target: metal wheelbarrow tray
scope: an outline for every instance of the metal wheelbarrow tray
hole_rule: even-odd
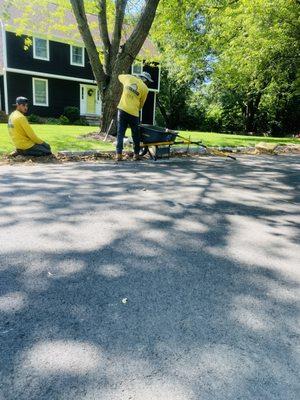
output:
[[[185,144],[188,146],[192,144],[208,149],[201,141],[192,141],[184,137],[180,136],[179,132],[164,128],[151,125],[144,124],[140,124],[141,144],[140,142],[141,151],[140,155],[143,156],[148,153],[151,159],[157,160],[158,158],[162,158],[166,157],[169,158],[170,154],[170,149],[172,145]],[[228,157],[236,161],[236,158],[232,156],[222,152],[215,150],[210,150],[209,154]]]
[[[149,125],[140,125],[141,141],[144,144],[151,144],[156,143],[169,142],[174,143],[175,140],[178,134],[178,133],[174,131],[170,131],[167,129],[155,126]]]
[[[183,138],[179,136],[179,132],[151,125],[143,124],[139,125],[140,129],[141,139],[141,157],[149,153],[150,157],[155,160],[159,158],[170,157],[170,149],[171,145],[182,144],[194,144],[201,145],[201,142],[191,142],[190,140]],[[177,138],[183,139],[180,141],[176,141]]]

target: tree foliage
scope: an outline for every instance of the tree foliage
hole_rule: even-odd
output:
[[[294,131],[298,128],[297,121],[299,117],[299,45],[300,41],[299,6],[297,0],[195,0],[187,1],[183,0],[173,1],[163,0],[159,7],[158,18],[155,25],[157,28],[156,39],[165,50],[165,58],[170,58],[173,71],[175,64],[181,67],[181,72],[176,78],[181,81],[186,72],[195,78],[204,77],[202,88],[194,84],[194,89],[206,97],[203,101],[207,108],[221,110],[223,129],[253,131],[271,131],[275,134],[287,131]],[[164,10],[169,8],[169,22]]]

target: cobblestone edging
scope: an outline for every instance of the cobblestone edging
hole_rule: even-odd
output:
[[[266,143],[260,143],[254,146],[239,146],[235,147],[227,146],[212,146],[207,148],[203,147],[196,147],[187,148],[187,146],[183,147],[175,146],[171,147],[171,154],[190,154],[194,155],[199,154],[204,155],[210,153],[210,149],[212,150],[216,150],[227,153],[253,154],[251,155],[260,154],[300,154],[300,144],[279,145],[275,145]]]
[[[206,148],[201,146],[196,148],[195,147],[191,147],[191,148],[175,146],[171,148],[171,154],[185,154],[198,155],[196,154],[203,155],[208,155],[210,154],[210,150],[217,150],[222,152],[231,153],[240,153],[249,154],[254,152],[255,151],[255,147],[226,147],[214,146]]]
[[[192,147],[188,148],[187,146],[171,146],[171,156],[185,156],[209,155],[213,153],[213,150],[226,153],[255,155],[264,154],[274,155],[279,154],[300,154],[300,144],[292,144],[284,146],[272,145],[262,143],[255,146],[245,146],[231,147],[227,146],[219,147],[221,146],[207,148],[203,147]],[[83,161],[102,159],[106,160],[113,159],[115,155],[115,151],[111,150],[112,151],[89,150],[85,151],[66,151],[58,151],[55,155],[46,157],[40,157],[38,158],[21,156],[21,155],[16,156],[6,155],[1,158],[1,163],[5,163],[40,162],[44,163],[50,162]],[[132,151],[128,151],[124,150],[125,157],[130,158],[130,153],[132,156]]]
[[[266,153],[269,154],[279,154],[300,153],[300,144],[298,145],[276,146],[263,147],[262,145],[250,146],[239,146],[235,147],[225,146],[214,146],[206,148],[201,146],[197,147],[177,146],[171,146],[171,154],[174,155],[178,154],[203,155],[210,155],[210,150],[216,150],[227,153],[252,154]],[[59,151],[57,154],[64,157],[87,157],[92,156],[97,157],[114,155],[114,151],[108,151],[91,150],[87,151]],[[130,153],[125,150],[124,153]]]

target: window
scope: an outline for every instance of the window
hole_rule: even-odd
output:
[[[44,39],[36,38],[34,38],[33,43],[33,57],[37,59],[45,60],[49,61],[49,41]]]
[[[39,106],[48,106],[48,80],[44,79],[33,78],[33,104]]]
[[[84,47],[72,46],[70,47],[71,65],[81,66],[84,66]]]
[[[132,74],[136,75],[140,75],[142,73],[143,69],[143,65],[141,61],[136,61],[132,66]]]

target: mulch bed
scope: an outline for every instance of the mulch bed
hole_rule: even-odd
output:
[[[4,155],[0,160],[0,164],[18,164],[22,163],[27,164],[60,164],[68,162],[78,162],[82,161],[89,162],[98,162],[110,160],[114,160],[115,156],[115,151],[79,151],[75,152],[69,151],[61,151],[54,155],[43,157],[35,157],[16,155],[18,156]],[[278,146],[273,149],[262,149],[254,148],[250,151],[240,152],[241,154],[256,155],[262,154],[279,155],[300,154],[300,145],[288,145],[286,146]],[[171,156],[172,157],[180,158],[185,157],[193,157],[206,156],[209,154],[200,154],[195,151],[191,151],[191,153],[187,153],[181,149],[177,151],[174,147]],[[124,151],[124,161],[132,160],[133,153],[130,151]],[[102,134],[94,133],[100,136]],[[233,152],[236,153],[236,152],[233,147]],[[91,134],[88,134],[90,138]],[[226,156],[225,152],[223,156]],[[115,142],[114,137],[112,137]],[[142,159],[146,159],[146,157]]]
[[[116,141],[116,137],[115,136],[107,135],[107,137],[105,133],[101,133],[98,131],[94,131],[96,132],[91,132],[84,135],[81,135],[77,137],[77,138],[81,140],[84,139],[91,139],[104,141],[108,142],[113,143]]]

